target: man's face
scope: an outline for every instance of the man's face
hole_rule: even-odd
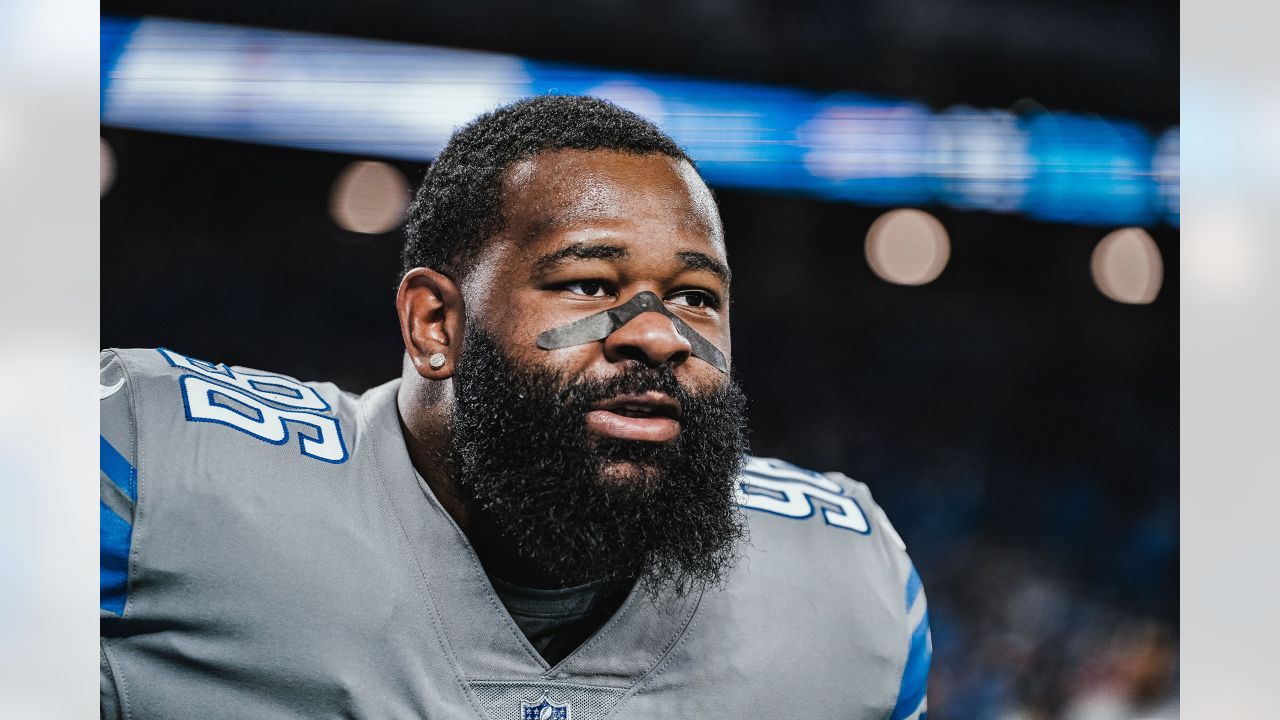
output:
[[[487,512],[521,554],[563,583],[646,573],[660,581],[718,578],[741,528],[732,504],[732,485],[744,451],[744,401],[735,383],[712,364],[692,355],[690,344],[662,313],[643,312],[602,340],[549,351],[537,347],[537,335],[619,305],[645,290],[655,294],[691,328],[729,357],[728,272],[719,222],[710,194],[688,164],[660,155],[634,155],[611,152],[562,151],[543,153],[509,171],[504,196],[505,227],[490,243],[462,286],[467,318],[462,355],[455,374],[454,457],[461,487]]]
[[[491,243],[464,287],[469,317],[493,337],[504,354],[520,366],[552,369],[566,379],[605,380],[636,366],[670,366],[682,387],[693,393],[721,387],[728,378],[709,363],[690,355],[690,346],[668,319],[657,313],[643,313],[604,340],[547,352],[536,347],[538,334],[610,308],[646,290],[662,298],[671,311],[730,358],[728,265],[718,215],[710,193],[689,164],[659,154],[641,155],[598,151],[562,151],[541,154],[516,165],[508,174],[504,197],[505,228]],[[605,401],[586,415],[587,429],[595,438],[669,443],[681,433],[680,411],[667,396],[633,393]],[[640,469],[623,463],[610,465],[605,472],[620,482],[636,477]]]

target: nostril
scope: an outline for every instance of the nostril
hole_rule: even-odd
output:
[[[619,359],[634,360],[647,365],[651,362],[648,354],[638,347],[633,345],[625,345],[617,349],[616,353],[619,357]]]
[[[691,345],[676,329],[671,320],[660,313],[642,313],[612,332],[604,341],[606,355],[615,361],[627,359],[636,360],[650,367],[665,364],[680,364],[692,355]]]
[[[636,345],[623,345],[614,349],[614,360],[634,360],[647,366],[654,367],[664,364],[678,364],[684,362],[690,355],[686,349],[666,349],[659,351],[655,348],[647,348]]]

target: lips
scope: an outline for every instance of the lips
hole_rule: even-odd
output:
[[[618,439],[658,442],[665,442],[675,438],[680,432],[681,405],[675,399],[661,392],[651,391],[646,393],[615,396],[594,404],[586,417],[587,429],[595,434]]]

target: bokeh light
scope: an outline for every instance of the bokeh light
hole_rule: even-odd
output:
[[[388,232],[399,226],[403,220],[409,201],[409,188],[405,177],[400,171],[386,163],[374,161],[356,161],[347,166],[335,181],[330,200],[330,211],[334,220],[340,227],[353,232],[368,234],[379,234]]]
[[[100,139],[100,197],[105,196],[112,186],[114,182],[116,173],[116,162],[114,153],[109,143],[104,139]]]
[[[944,269],[950,257],[950,243],[948,234],[942,224],[930,214],[917,209],[897,209],[884,214],[873,223],[866,236],[866,258],[872,270],[881,278],[892,283],[904,285],[923,285],[936,279]]]
[[[1146,304],[1152,302],[1158,295],[1163,279],[1163,261],[1159,250],[1151,236],[1141,228],[1124,228],[1108,234],[1099,243],[1093,252],[1091,267],[1093,278],[1100,291],[1109,298],[1118,302],[1132,304]]]

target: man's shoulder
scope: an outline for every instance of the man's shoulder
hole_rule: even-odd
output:
[[[777,566],[767,573],[809,573],[836,589],[842,582],[826,582],[831,578],[899,587],[914,571],[904,543],[882,508],[876,503],[867,485],[838,472],[818,472],[779,459],[749,457],[743,467],[736,486],[737,504],[746,511],[749,529],[749,556],[758,568]]]
[[[812,683],[815,692],[838,685],[863,704],[862,713],[898,717],[918,717],[923,711],[930,647],[926,603],[919,578],[901,539],[866,485],[839,472],[818,472],[779,459],[751,457],[745,462],[737,483],[737,500],[748,521],[749,538],[724,590],[708,594],[703,611],[710,627],[743,628],[729,644],[711,631],[705,631],[710,641],[688,652],[696,663],[730,653],[739,665],[758,667],[757,674],[776,672],[790,682]],[[796,658],[797,674],[788,676],[774,664],[779,657]]]
[[[358,488],[379,486],[378,463],[367,461],[360,448],[374,445],[368,419],[380,410],[377,425],[385,435],[387,405],[394,407],[394,388],[382,387],[359,397],[326,383],[304,382],[287,375],[203,360],[167,349],[103,350],[100,360],[103,611],[122,618],[126,601],[155,604],[157,597],[125,590],[154,579],[157,568],[180,568],[191,577],[217,573],[248,547],[255,548],[248,559],[269,557],[273,548],[314,546],[316,527],[351,533]],[[157,588],[176,587],[168,581]]]
[[[276,460],[299,459],[337,464],[347,462],[358,418],[358,397],[327,382],[303,382],[292,376],[219,362],[211,362],[165,348],[103,350],[100,357],[100,394],[104,438],[110,435],[134,445],[145,442],[152,452],[161,452],[167,448],[191,450],[194,444],[215,444],[228,457],[240,455],[264,443],[280,448]]]

